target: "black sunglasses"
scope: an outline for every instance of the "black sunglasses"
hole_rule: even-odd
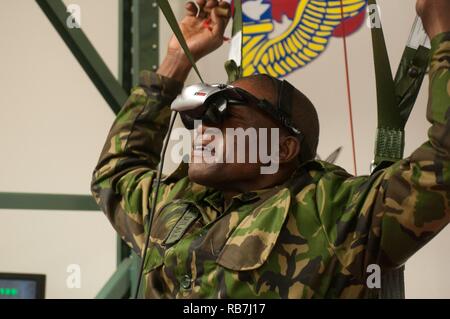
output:
[[[273,118],[290,131],[293,135],[298,136],[302,133],[293,124],[285,113],[281,109],[276,107],[266,100],[264,99],[259,99],[250,93],[240,88],[234,87],[229,87],[216,93],[207,99],[202,106],[190,111],[182,112],[180,114],[183,123],[186,128],[191,130],[195,128],[195,121],[201,121],[205,124],[211,126],[219,126],[228,115],[229,117],[229,105],[253,106],[257,107],[267,113]]]

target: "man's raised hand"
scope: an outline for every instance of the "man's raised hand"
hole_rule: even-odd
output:
[[[231,12],[229,4],[225,1],[209,0],[195,0],[186,3],[186,14],[179,24],[187,45],[196,61],[220,47],[224,41],[224,32],[230,18]],[[172,36],[168,46],[168,51],[158,70],[158,74],[183,82],[185,81],[191,69],[191,65],[188,59],[175,36]]]
[[[224,33],[231,14],[231,11],[228,3],[224,1],[210,0],[194,0],[186,3],[186,16],[181,20],[180,25],[181,30],[185,38],[187,45],[196,61],[217,49],[224,43]],[[169,42],[168,54],[174,54],[180,56],[184,56],[182,49],[174,35]]]
[[[430,38],[431,39],[440,33],[450,31],[450,0],[417,0],[416,7],[417,13],[421,18],[425,29]]]

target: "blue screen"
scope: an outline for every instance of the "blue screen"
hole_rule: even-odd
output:
[[[0,299],[37,299],[37,282],[30,280],[26,280],[0,279]]]

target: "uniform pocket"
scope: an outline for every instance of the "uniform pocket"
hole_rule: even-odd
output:
[[[156,216],[152,228],[151,241],[144,263],[144,271],[147,273],[163,265],[165,252],[171,246],[180,240],[186,232],[189,227],[200,215],[198,209],[189,202],[181,200],[177,200],[163,205]]]
[[[260,267],[266,262],[278,239],[288,214],[291,199],[289,189],[284,189],[263,204],[243,219],[231,233],[221,251],[216,261],[221,266],[228,269],[238,271],[254,270]]]

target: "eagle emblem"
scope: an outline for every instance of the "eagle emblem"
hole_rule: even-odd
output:
[[[334,36],[342,36],[343,29],[348,34],[359,28],[364,22],[367,0],[248,0],[242,2],[243,15],[242,60],[243,76],[265,73],[278,78],[286,76],[296,70],[305,66],[322,54],[330,40]]]

